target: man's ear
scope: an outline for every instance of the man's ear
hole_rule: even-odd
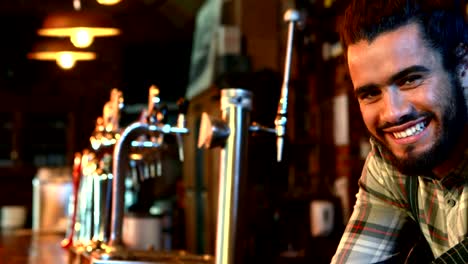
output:
[[[457,48],[455,52],[457,57],[458,64],[456,69],[457,71],[457,75],[460,81],[464,91],[465,100],[468,106],[468,44],[464,43],[461,43]]]

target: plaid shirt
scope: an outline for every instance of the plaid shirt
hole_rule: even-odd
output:
[[[407,193],[405,186],[408,176],[402,174],[395,169],[385,157],[381,148],[371,140],[372,149],[367,158],[362,175],[359,181],[360,188],[354,210],[343,235],[332,263],[374,263],[388,260],[398,255],[398,239],[402,234],[403,226],[410,221],[415,221],[412,214]],[[441,180],[422,176],[418,177],[419,185],[417,201],[419,210],[419,225],[425,238],[431,247],[434,257],[438,257],[449,249],[463,240],[468,234],[468,148],[466,148],[462,162]]]

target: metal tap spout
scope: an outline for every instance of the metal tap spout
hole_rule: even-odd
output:
[[[165,123],[167,116],[167,107],[161,104],[159,96],[159,90],[156,86],[152,85],[149,90],[148,109],[143,120],[134,123],[126,127],[117,138],[114,146],[112,168],[113,181],[110,232],[110,236],[108,244],[115,249],[123,246],[123,238],[122,233],[124,210],[125,179],[127,170],[129,167],[132,151],[138,149],[145,149],[152,150],[160,148],[163,143],[163,139],[164,135],[171,134],[178,136],[189,133],[186,127],[172,126]],[[161,170],[160,162],[157,166],[157,175]]]
[[[152,125],[140,122],[136,122],[125,128],[116,142],[114,148],[112,169],[113,179],[111,217],[110,238],[109,245],[115,247],[123,246],[122,235],[122,230],[124,209],[125,173],[129,163],[129,156],[133,141],[139,136],[152,133],[171,134],[188,134],[188,129],[184,128],[172,127],[169,125],[164,125],[160,126],[156,125]]]
[[[297,10],[289,9],[284,15],[284,19],[288,24],[288,35],[287,42],[286,55],[284,69],[284,74],[282,86],[281,90],[281,94],[278,106],[277,115],[275,121],[275,128],[277,136],[277,161],[281,161],[284,144],[284,138],[286,129],[287,117],[288,98],[289,82],[291,67],[292,54],[294,34],[294,30],[296,23],[300,21],[301,17]]]
[[[139,136],[150,132],[148,124],[138,122],[132,124],[124,129],[119,138],[116,142],[114,147],[112,168],[113,180],[112,196],[111,219],[111,227],[109,245],[114,247],[123,246],[122,235],[122,231],[124,208],[124,194],[125,188],[124,184],[125,180],[125,172],[128,166],[129,160],[128,156],[130,151],[131,142]]]

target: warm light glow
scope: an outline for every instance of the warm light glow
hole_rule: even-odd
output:
[[[88,29],[84,28],[78,28],[70,37],[70,39],[73,45],[78,48],[84,48],[89,47],[92,43],[94,39],[93,35],[92,35]]]
[[[132,153],[130,154],[129,155],[129,159],[132,160],[143,160],[143,155],[138,153]]]
[[[97,164],[89,162],[87,166],[83,168],[83,174],[86,175],[90,175],[94,172],[95,172],[97,168]]]
[[[104,5],[113,5],[117,4],[121,2],[121,0],[97,0],[98,3]]]
[[[114,36],[120,34],[120,30],[116,28],[92,27],[74,27],[72,28],[46,28],[40,29],[38,30],[38,34],[42,36],[48,36],[55,37],[53,36],[61,37],[65,37],[73,35],[77,31],[85,29],[90,34],[93,36]]]
[[[72,69],[76,62],[72,54],[69,53],[71,52],[61,52],[57,54],[57,58],[56,61],[59,66],[64,69]]]
[[[83,60],[93,60],[96,58],[96,54],[93,52],[69,51],[64,51],[60,52],[54,51],[46,51],[42,52],[35,52],[28,54],[28,58],[32,59],[43,60],[51,60],[55,61],[61,68],[66,69],[71,69],[76,63],[76,61]]]
[[[120,29],[116,28],[112,17],[101,13],[91,12],[75,12],[57,12],[47,15],[43,22],[42,27],[37,31],[40,36],[69,38],[75,47],[83,48],[92,44],[94,38],[115,36],[120,34]]]
[[[80,48],[88,47],[93,41],[94,37],[101,37],[114,36],[120,34],[120,30],[116,28],[111,28],[89,27],[75,27],[73,28],[44,28],[38,30],[38,34],[42,36],[59,37],[69,37],[74,46]]]

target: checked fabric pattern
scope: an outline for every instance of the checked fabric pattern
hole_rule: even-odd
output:
[[[428,176],[404,175],[397,171],[390,163],[385,152],[371,139],[372,149],[367,158],[359,183],[360,188],[353,213],[346,228],[332,263],[389,263],[393,259],[401,258],[400,248],[404,227],[416,221],[435,258],[441,257],[444,253],[452,257],[466,249],[466,237],[468,233],[468,148],[465,152],[464,160],[454,169],[448,172],[441,181]],[[417,217],[412,213],[407,186],[407,180],[411,177],[417,180]],[[434,262],[438,263],[461,263],[459,262]]]

